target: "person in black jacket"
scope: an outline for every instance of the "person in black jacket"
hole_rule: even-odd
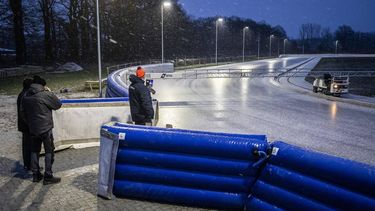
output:
[[[22,119],[21,114],[21,103],[22,99],[25,95],[33,81],[32,79],[28,78],[23,80],[23,88],[21,92],[19,94],[17,98],[17,107],[18,131],[22,132],[22,152],[24,167],[25,170],[29,171],[31,168],[30,162],[31,156],[31,138],[29,133],[29,129],[26,122]]]
[[[152,125],[152,120],[154,116],[154,112],[152,104],[152,98],[151,100],[150,90],[146,87],[144,83],[145,71],[139,66],[136,72],[136,75],[130,75],[129,78],[131,84],[129,87],[129,97],[130,107],[132,119],[136,125]]]
[[[21,105],[23,117],[27,122],[32,139],[31,167],[33,174],[33,182],[38,182],[42,180],[44,176],[40,173],[39,158],[42,142],[45,150],[45,168],[43,185],[46,185],[60,182],[61,178],[55,177],[53,176],[52,167],[54,160],[54,147],[52,131],[53,127],[52,110],[57,110],[63,105],[60,101],[51,91],[47,91],[45,80],[39,77],[34,77],[33,83],[22,100]]]

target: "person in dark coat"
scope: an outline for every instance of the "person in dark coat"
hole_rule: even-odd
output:
[[[129,97],[130,107],[132,119],[136,125],[152,125],[152,120],[154,116],[154,112],[152,104],[152,98],[151,100],[150,90],[146,87],[144,83],[145,71],[139,66],[135,75],[133,74],[128,77],[131,83],[129,87]]]
[[[55,177],[53,176],[52,167],[54,160],[54,147],[52,131],[53,127],[52,110],[58,110],[62,105],[59,99],[50,91],[46,90],[46,81],[39,77],[34,77],[33,83],[22,100],[22,114],[28,125],[30,134],[32,138],[31,168],[33,175],[33,182],[38,182],[42,180],[43,176],[40,172],[39,161],[39,157],[41,149],[41,145],[43,144],[45,152],[45,168],[43,185],[46,185],[60,182],[61,178]]]
[[[22,119],[21,114],[21,103],[22,99],[25,95],[33,81],[32,79],[28,78],[23,80],[23,88],[21,92],[19,94],[17,98],[17,113],[18,127],[18,131],[22,132],[22,153],[23,159],[24,169],[28,171],[31,169],[30,161],[31,159],[31,138],[29,133],[29,129],[27,123]]]

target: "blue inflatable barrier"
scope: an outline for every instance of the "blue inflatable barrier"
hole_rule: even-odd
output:
[[[208,157],[198,157],[193,155],[183,154],[178,154],[162,152],[156,152],[140,150],[128,149],[119,149],[118,151],[117,162],[120,163],[136,165],[145,165],[154,166],[160,168],[182,170],[184,169],[188,171],[201,172],[205,172],[209,173],[225,175],[242,176],[255,176],[257,172],[248,161],[235,160],[229,159],[224,159]]]
[[[110,74],[107,79],[107,83],[106,96],[107,98],[116,97],[128,97],[129,95],[128,90],[128,86],[122,82],[119,73],[123,70],[121,70]]]
[[[123,180],[119,181],[116,180],[114,183],[114,193],[120,196],[124,197],[145,199],[153,201],[167,202],[172,203],[177,203],[181,204],[186,205],[211,208],[214,207],[222,209],[237,210],[243,209],[243,207],[247,197],[247,194],[230,193],[213,191],[206,190],[202,189],[198,189],[186,188],[175,186],[168,186],[156,184],[143,183],[137,182],[131,182]]]
[[[109,102],[107,103],[114,102],[128,102],[129,100],[129,98],[84,98],[80,99],[63,99],[60,101],[64,104],[81,103],[104,103]]]
[[[267,141],[267,139],[265,135],[261,135],[245,134],[236,134],[224,133],[216,132],[198,131],[194,131],[182,129],[170,128],[161,128],[155,127],[157,128],[152,128],[156,130],[169,131],[181,132],[199,134],[214,135],[218,135],[232,137],[247,138],[260,140],[265,141]],[[113,126],[124,127],[143,128],[145,128],[145,126],[137,125],[131,125],[123,123],[116,122]]]
[[[192,188],[203,189],[217,191],[239,193],[248,193],[250,185],[254,183],[254,178],[252,177],[231,176],[215,174],[211,174],[169,169],[155,168],[148,166],[138,166],[121,164],[117,164],[116,167],[115,180],[133,180],[148,183],[159,184]]]
[[[248,195],[258,173],[259,167],[253,165],[261,159],[256,152],[265,152],[268,146],[265,136],[217,133],[197,131],[161,128],[120,124],[104,125],[102,129],[113,136],[120,137],[116,154],[113,193],[119,197],[131,197],[176,203],[224,209],[243,209]]]
[[[122,128],[118,127],[112,127],[107,129],[110,132],[117,134],[122,133],[126,133],[126,138],[124,141],[120,141],[120,147],[125,147],[137,149],[153,150],[157,151],[181,153],[217,157],[225,157],[235,159],[252,160],[256,160],[257,156],[252,153],[256,150],[265,151],[267,147],[267,142],[256,139],[250,139],[218,135],[195,133],[192,131],[189,133],[170,130],[166,131],[159,130],[155,130],[151,128],[143,127],[145,128],[127,127]]]
[[[255,196],[251,196],[251,197],[250,201],[249,199],[246,205],[246,210],[265,211],[281,211],[284,209],[281,209],[257,198]]]
[[[375,197],[375,167],[364,164],[344,159],[307,150],[281,142],[275,142],[271,146],[278,148],[280,152],[276,156],[272,156],[270,160],[270,164],[274,164],[318,179],[324,181],[344,187],[357,192],[358,192]]]
[[[275,142],[273,145],[274,153],[262,171],[252,190],[252,196],[282,209],[317,210],[343,209],[346,210],[371,210],[375,208],[375,168],[367,165],[327,155],[306,150],[281,142]],[[251,209],[253,201],[252,197],[246,205]]]
[[[100,171],[114,176],[103,178],[104,184],[99,183],[104,191],[103,196],[109,197],[107,190],[119,197],[126,197],[220,209],[273,210],[375,210],[375,167],[307,150],[281,142],[276,142],[269,145],[265,136],[257,135],[232,134],[130,125],[119,123],[112,123],[102,126],[102,132],[105,138],[101,141],[101,154],[112,151],[112,164],[104,171]],[[109,139],[115,142],[105,147]]]

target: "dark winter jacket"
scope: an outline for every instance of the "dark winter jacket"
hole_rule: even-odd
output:
[[[58,110],[62,105],[60,101],[52,92],[46,91],[42,85],[36,84],[32,84],[30,88],[26,93],[25,97],[22,99],[21,106],[21,110],[23,117],[26,121],[28,125],[30,134],[34,136],[40,135],[52,129],[53,127],[52,110]]]
[[[149,89],[144,85],[144,81],[140,78],[134,75],[130,75],[129,79],[131,83],[129,87],[129,97],[130,107],[132,119],[135,122],[151,122],[151,118],[152,120],[154,116],[154,111],[152,105],[152,101]]]
[[[26,93],[28,89],[23,89],[19,94],[17,98],[17,113],[18,127],[18,131],[23,132],[28,132],[29,129],[28,128],[27,123],[23,120],[21,112],[21,102]]]

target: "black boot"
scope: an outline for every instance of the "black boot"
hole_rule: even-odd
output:
[[[43,175],[39,172],[38,173],[34,174],[36,173],[33,173],[33,182],[39,182],[43,179]]]
[[[53,175],[44,175],[44,178],[43,185],[55,184],[60,182],[61,180],[61,178],[52,176]]]

